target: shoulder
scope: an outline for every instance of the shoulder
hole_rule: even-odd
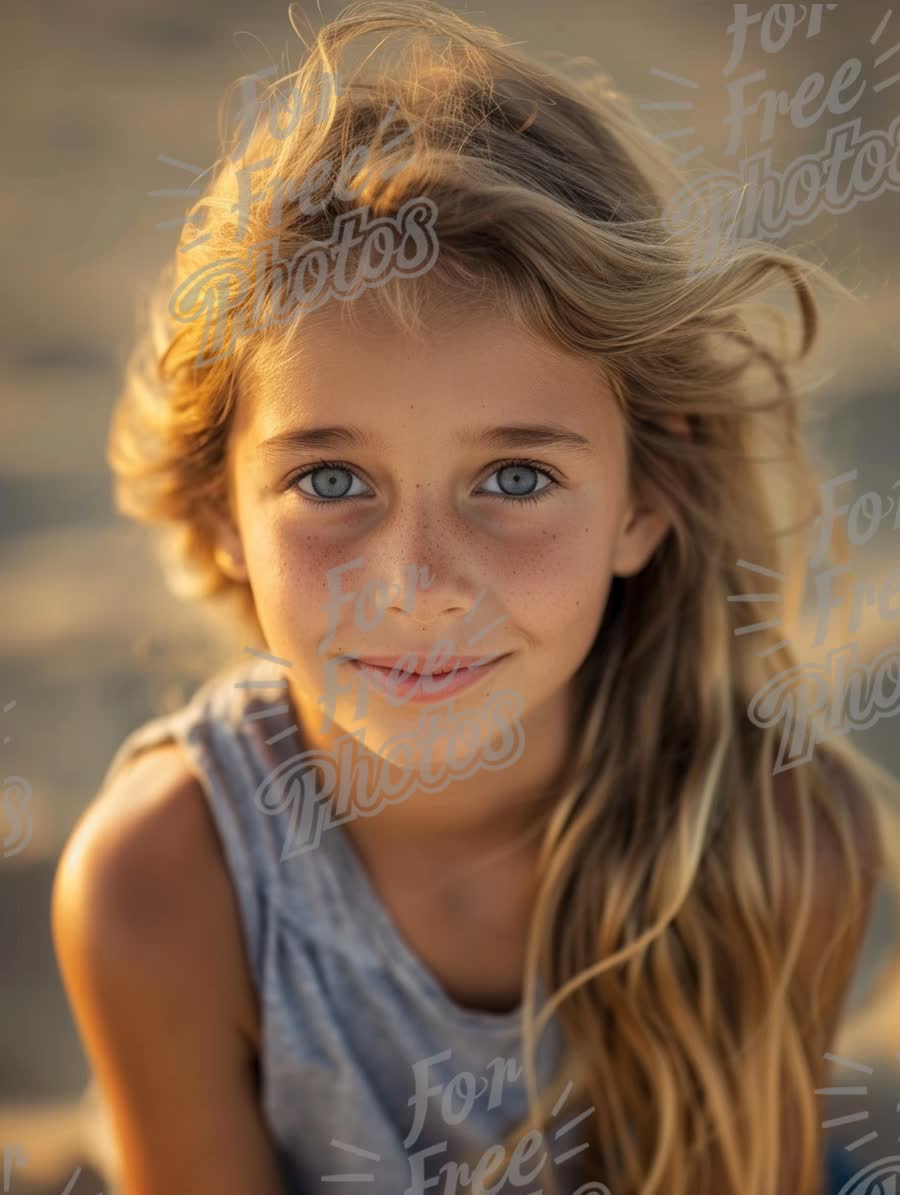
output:
[[[181,983],[201,982],[208,993],[210,982],[220,978],[222,999],[234,999],[233,1013],[244,1035],[255,1037],[255,1021],[250,1002],[249,978],[242,950],[239,914],[230,877],[203,791],[177,744],[148,749],[118,771],[81,817],[66,842],[54,875],[51,912],[54,941],[60,961],[74,982],[119,973],[178,976]]]
[[[190,772],[179,748],[173,744],[146,751],[123,767],[87,808],[68,838],[56,869],[55,886],[77,884],[80,894],[97,902],[93,912],[104,913],[110,907],[161,922],[177,907],[197,909],[209,896],[216,877],[215,853],[212,828],[204,811],[204,796],[199,782]]]

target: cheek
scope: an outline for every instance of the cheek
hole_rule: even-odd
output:
[[[328,625],[328,571],[344,564],[353,556],[347,546],[304,531],[295,520],[271,518],[251,529],[249,542],[245,547],[249,575],[260,620],[273,647],[278,643],[285,649],[322,638]],[[343,583],[343,590],[351,590],[356,573],[351,569]]]
[[[567,525],[545,530],[526,546],[520,543],[515,548],[498,546],[492,555],[492,580],[499,599],[514,621],[539,641],[550,635],[588,636],[588,644],[592,640],[607,600],[611,579],[611,536],[606,528],[576,517]]]

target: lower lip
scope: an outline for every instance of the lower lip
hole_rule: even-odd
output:
[[[507,656],[501,656],[486,664],[476,667],[464,667],[440,677],[431,678],[416,674],[400,673],[399,680],[390,681],[391,670],[353,660],[348,661],[357,672],[365,676],[376,690],[390,697],[406,698],[413,703],[435,703],[457,694],[479,683],[496,669]]]

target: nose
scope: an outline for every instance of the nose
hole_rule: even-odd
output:
[[[447,573],[435,573],[429,565],[409,561],[403,569],[391,568],[385,577],[388,596],[386,611],[396,615],[408,615],[423,626],[438,622],[446,616],[465,616],[471,604],[464,595],[464,588]]]
[[[468,614],[480,599],[483,590],[472,555],[466,553],[466,532],[457,525],[452,515],[430,509],[426,501],[420,500],[399,511],[382,526],[371,544],[373,570],[386,586],[386,611],[394,617],[404,615],[425,626]]]

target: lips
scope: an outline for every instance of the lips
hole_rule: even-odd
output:
[[[353,657],[361,663],[381,669],[388,673],[395,669],[398,675],[413,675],[437,677],[463,670],[479,667],[498,659],[502,653],[488,653],[477,656],[457,656],[441,657],[439,654],[432,664],[428,664],[431,653],[425,654],[411,652],[404,655],[372,655]]]
[[[434,669],[429,669],[427,659],[411,652],[407,657],[395,656],[344,657],[351,668],[363,677],[374,689],[393,703],[434,703],[446,701],[482,684],[500,668],[510,653],[488,655],[477,657],[452,657],[446,660],[436,661]],[[424,669],[420,672],[410,671],[413,667]]]

